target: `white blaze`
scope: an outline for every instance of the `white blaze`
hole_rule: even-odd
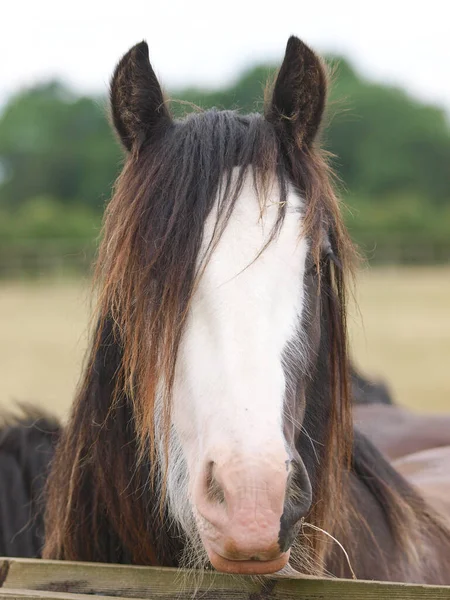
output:
[[[277,219],[279,196],[278,185],[275,180],[261,212],[260,200],[253,184],[253,174],[248,172],[232,215],[196,289],[178,354],[173,401],[173,430],[168,487],[170,504],[175,517],[188,527],[186,499],[177,487],[183,480],[187,496],[198,471],[210,460],[225,459],[237,451],[246,456],[252,457],[284,447],[283,426],[283,409],[286,383],[282,359],[283,351],[296,332],[302,313],[304,301],[303,279],[308,246],[301,234],[301,199],[290,188],[285,220],[278,235],[257,259],[259,253],[266,243]],[[216,210],[212,210],[205,224],[203,253],[209,243],[216,220]]]

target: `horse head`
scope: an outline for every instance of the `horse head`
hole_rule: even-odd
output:
[[[203,547],[212,565],[222,571],[242,573],[270,573],[285,566],[300,520],[313,510],[314,490],[321,486],[316,463],[320,457],[322,472],[342,455],[332,426],[345,421],[346,371],[342,271],[349,245],[330,183],[326,162],[316,143],[325,105],[327,81],[323,63],[303,42],[291,36],[263,116],[216,110],[193,113],[183,120],[174,120],[149,60],[147,45],[143,42],[132,48],[119,62],[111,82],[111,110],[114,127],[128,154],[107,213],[99,264],[101,314],[112,321],[123,351],[120,392],[132,399],[142,455],[149,451],[156,469],[161,498],[192,547]],[[317,380],[322,382],[322,396],[318,395]]]

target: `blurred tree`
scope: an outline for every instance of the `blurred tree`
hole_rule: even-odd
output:
[[[391,199],[394,194],[422,195],[437,205],[450,201],[450,129],[443,111],[435,107],[423,105],[407,96],[403,91],[396,88],[372,84],[356,76],[347,62],[341,61],[336,82],[333,88],[331,99],[338,107],[327,132],[327,145],[336,156],[337,169],[347,188],[353,193],[373,196],[379,201]]]
[[[246,71],[233,83],[227,88],[211,91],[198,88],[189,88],[175,92],[171,96],[184,102],[189,102],[200,108],[205,109],[215,107],[219,109],[228,109],[233,110],[238,109],[243,113],[262,112],[264,97],[264,89],[267,82],[275,72],[275,68],[268,65],[260,65]],[[182,104],[178,104],[175,99],[172,103],[172,112],[177,116],[182,116],[186,111],[186,107]]]
[[[52,82],[23,92],[12,98],[4,110],[0,123],[0,159],[3,182],[0,188],[0,202],[16,208],[30,197],[49,195],[66,204],[75,203],[101,209],[109,195],[110,188],[119,170],[120,156],[118,145],[114,143],[103,106],[104,102],[89,98],[78,98],[58,82]]]

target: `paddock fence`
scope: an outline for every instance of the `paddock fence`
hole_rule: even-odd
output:
[[[43,277],[49,276],[56,277],[70,275],[86,275],[91,268],[96,256],[97,240],[62,239],[54,240],[18,239],[12,244],[0,243],[0,279]],[[429,240],[416,238],[401,238],[389,236],[375,242],[371,239],[362,238],[358,240],[361,253],[371,264],[404,264],[415,265],[450,264],[450,239]]]
[[[275,576],[255,578],[222,574],[211,571],[194,573],[175,569],[61,561],[50,561],[27,559],[0,558],[0,599],[19,600],[92,600],[93,596],[102,600],[133,598],[145,600],[184,600],[195,598],[206,600],[367,600],[450,600],[450,587],[390,583],[337,579],[324,579],[302,576],[295,577]]]
[[[13,245],[0,244],[0,279],[31,278],[36,278],[49,276],[56,277],[84,275],[89,272],[95,259],[97,248],[97,240],[88,240],[84,241],[67,239],[57,240],[51,240],[17,239]]]

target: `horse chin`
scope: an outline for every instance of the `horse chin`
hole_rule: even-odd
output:
[[[259,575],[273,574],[284,568],[288,563],[290,555],[290,550],[283,553],[275,559],[263,561],[255,560],[231,560],[222,556],[210,548],[206,548],[209,559],[212,565],[217,571],[232,574]]]

